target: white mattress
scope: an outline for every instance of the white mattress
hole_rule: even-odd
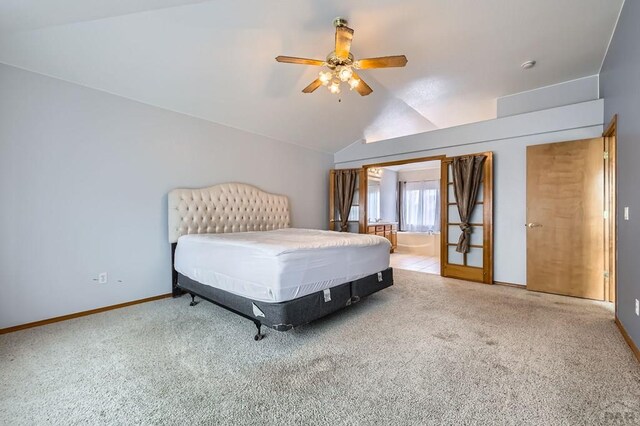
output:
[[[290,228],[273,231],[183,235],[179,238],[175,255],[175,269],[182,274],[200,283],[224,290],[251,299],[267,302],[281,302],[291,300],[379,272],[389,267],[390,253],[390,244],[388,240],[380,236],[304,229]]]

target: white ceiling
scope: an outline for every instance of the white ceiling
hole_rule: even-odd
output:
[[[49,75],[165,108],[326,152],[335,152],[358,140],[374,141],[487,119],[495,118],[495,98],[598,73],[623,0],[410,0],[401,2],[390,0],[314,0],[245,1],[132,0],[3,0],[0,4],[0,62]],[[336,15],[347,18],[355,32],[352,50],[357,58],[406,53],[409,62],[406,68],[360,71],[375,92],[366,98],[348,91],[341,96],[342,102],[322,88],[308,96],[299,91],[316,77],[319,68],[277,63],[273,58],[279,54],[323,59],[332,49],[334,32],[331,22]],[[529,58],[539,61],[533,70],[522,71],[518,65]]]
[[[207,0],[54,0],[3,0],[0,4],[0,33],[7,32],[31,30],[40,28],[93,20],[170,7],[203,2]]]

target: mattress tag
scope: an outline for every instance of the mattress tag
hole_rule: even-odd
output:
[[[262,310],[260,310],[253,302],[252,304],[253,314],[257,317],[265,317],[265,315]]]
[[[378,272],[378,282],[382,282],[383,280],[382,276],[382,272]]]
[[[325,289],[324,291],[323,289],[324,297],[324,301],[327,302],[331,301],[331,294],[330,289]]]

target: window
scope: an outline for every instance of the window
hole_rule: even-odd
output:
[[[432,181],[400,182],[401,193],[400,214],[400,231],[428,232],[440,232],[440,180],[430,180]]]
[[[349,212],[348,221],[352,221],[356,222],[359,221],[359,206],[357,205],[352,205]]]

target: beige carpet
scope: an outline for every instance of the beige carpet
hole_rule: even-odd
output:
[[[396,285],[328,318],[284,334],[270,330],[262,342],[253,342],[254,324],[205,302],[189,308],[189,298],[168,299],[20,332],[0,336],[0,425],[76,424],[305,424],[349,425],[434,424],[606,424],[618,418],[630,424],[640,424],[640,367],[615,327],[609,304],[528,292],[519,289],[446,280],[434,275],[396,270]]]

